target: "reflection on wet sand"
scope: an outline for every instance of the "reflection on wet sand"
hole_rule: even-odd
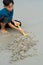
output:
[[[22,36],[19,32],[15,31],[17,30],[13,31],[9,30],[11,31],[7,34],[4,34],[0,33],[0,51],[6,50],[7,52],[7,49],[10,53],[10,50],[12,54],[11,55],[11,62],[18,61],[18,60],[22,60],[27,57],[30,56],[34,55],[31,53],[36,53],[34,52],[36,49],[34,49],[34,47],[36,46],[37,42],[38,41],[34,40],[34,37],[33,39],[31,35],[29,36],[30,35],[26,36]],[[33,49],[35,50],[33,51]]]

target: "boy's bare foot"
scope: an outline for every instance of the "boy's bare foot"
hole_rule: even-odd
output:
[[[7,33],[9,32],[4,29],[1,29],[1,32],[3,33]]]

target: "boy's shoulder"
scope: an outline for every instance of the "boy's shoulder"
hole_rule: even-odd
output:
[[[2,14],[6,12],[5,9],[6,8],[4,8],[0,10],[0,14]]]
[[[9,11],[7,10],[4,8],[0,10],[0,17],[3,16],[8,16],[6,17],[13,16],[13,9],[11,12],[7,12]]]
[[[9,13],[7,9],[5,8],[4,8],[0,10],[0,13]],[[11,12],[12,13],[14,10],[11,11]]]
[[[0,12],[4,11],[6,9],[4,8],[0,10]]]

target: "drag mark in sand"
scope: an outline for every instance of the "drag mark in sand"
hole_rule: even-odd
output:
[[[16,34],[12,34],[8,37],[7,41],[9,42],[5,43],[8,45],[5,45],[4,49],[5,48],[4,50],[8,51],[6,50],[11,51],[12,55],[11,53],[11,58],[10,62],[14,62],[19,60],[23,60],[25,58],[29,56],[32,57],[33,53],[32,55],[33,49],[32,49],[35,45],[36,47],[37,41],[38,40],[35,40],[30,36],[29,35],[27,36],[26,37],[19,34],[15,35]],[[31,48],[31,52],[30,50]],[[35,52],[34,51],[34,53],[35,53]]]

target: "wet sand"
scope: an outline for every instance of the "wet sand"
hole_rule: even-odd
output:
[[[37,41],[35,40],[34,39],[32,36],[31,37],[29,33],[28,36],[24,36],[21,34],[16,30],[9,29],[8,31],[10,32],[8,34],[4,34],[0,33],[1,38],[0,39],[0,52],[5,51],[8,51],[8,53],[11,52],[11,56],[9,62],[14,62],[19,60],[23,60],[25,58],[29,56],[32,56],[33,53],[28,53],[26,52],[30,50],[29,49],[34,47],[36,45]],[[6,53],[7,52],[5,52],[5,53]]]
[[[0,31],[0,65],[4,65],[2,64],[7,65],[43,65],[43,28],[42,30],[43,26],[43,1],[41,0],[40,1],[36,0],[35,1],[33,0],[29,1],[31,0],[25,0],[19,1],[21,0],[17,1],[19,0],[15,0],[15,12],[14,19],[16,19],[22,21],[22,27],[29,35],[25,37],[18,32],[18,31],[10,29],[8,30],[9,32],[9,34],[5,34],[3,35]],[[1,6],[0,6],[1,8],[3,7]]]

